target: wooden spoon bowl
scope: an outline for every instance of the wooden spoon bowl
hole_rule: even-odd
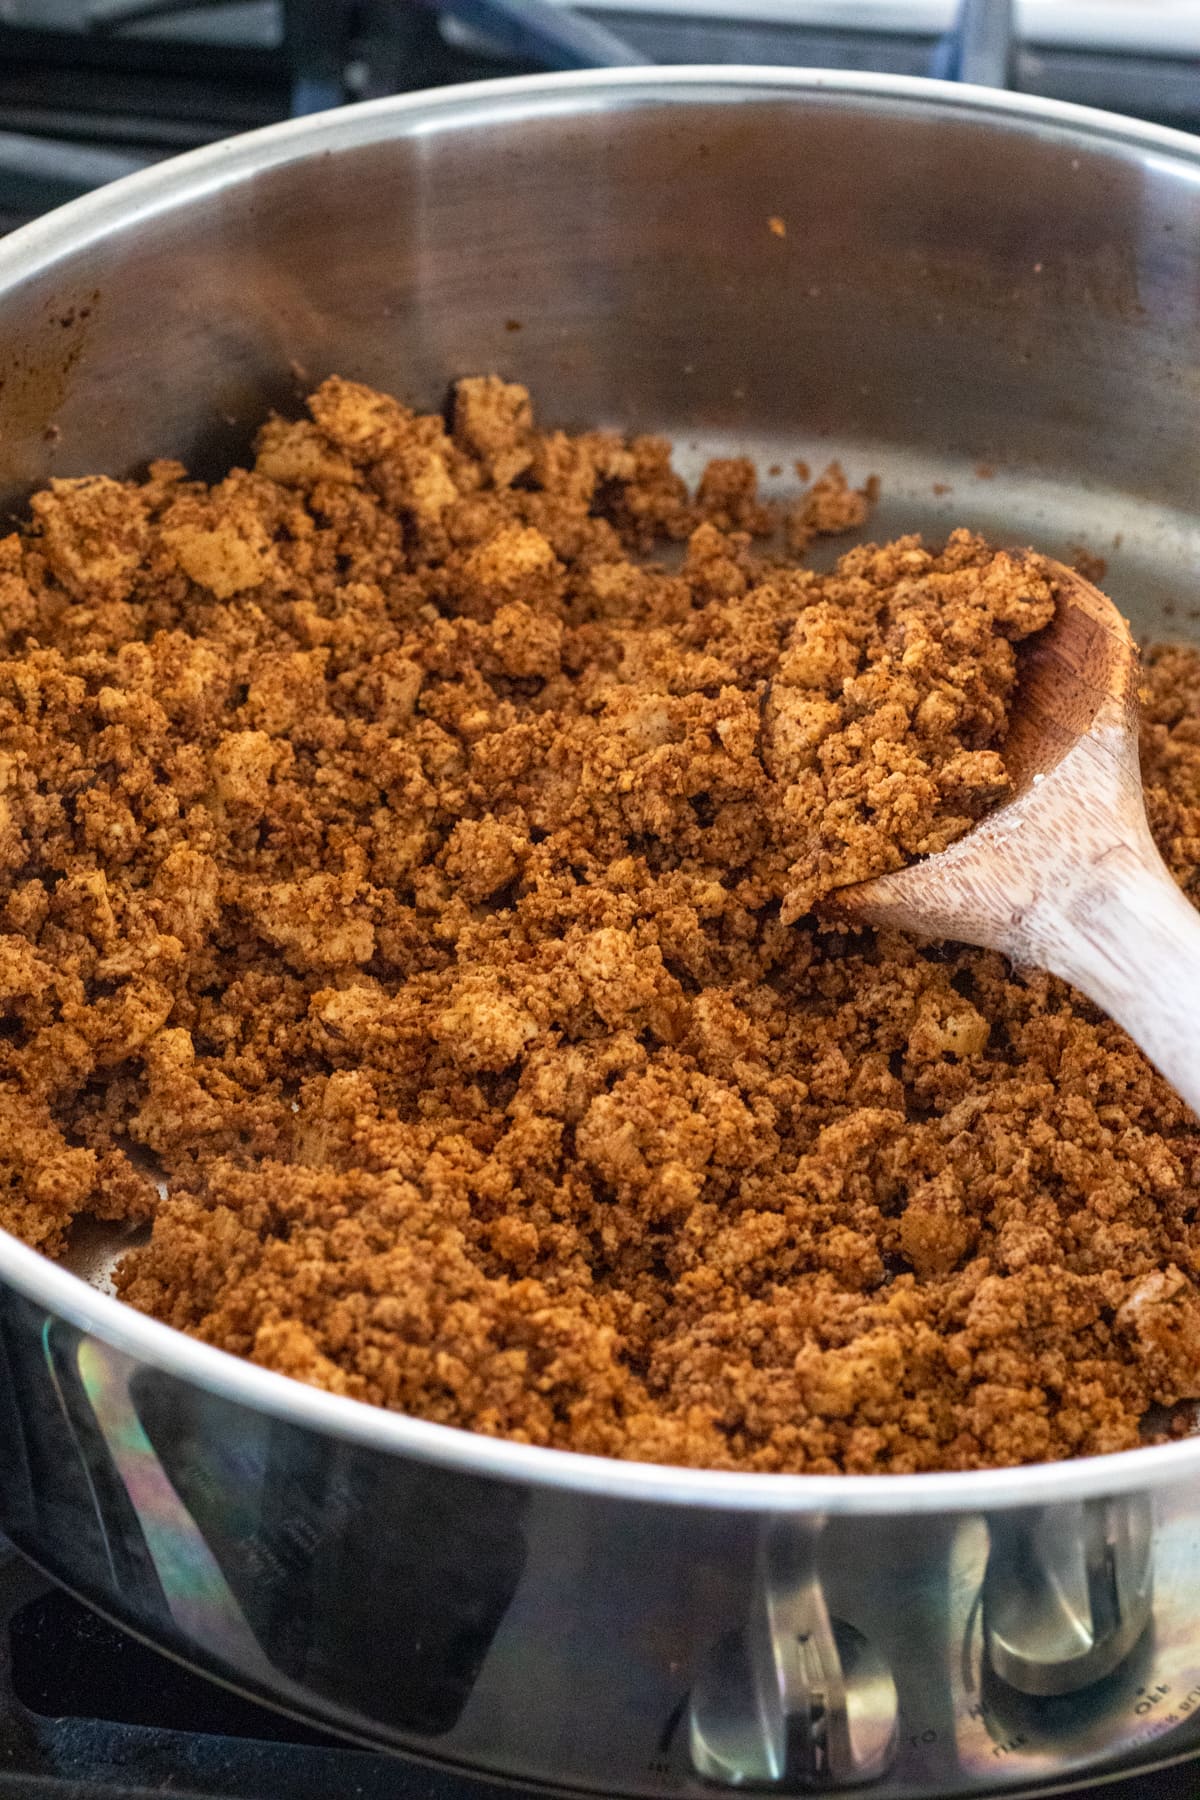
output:
[[[1137,736],[1138,653],[1128,623],[1109,599],[1076,572],[1051,562],[1057,609],[1051,624],[1023,647],[1017,695],[1004,754],[1015,787],[1011,798],[946,850],[895,872],[838,891],[824,903],[824,914],[850,922],[897,927],[925,937],[948,938],[999,950],[1019,965],[1043,967],[1071,982],[1122,1025],[1194,1110],[1200,1110],[1200,917],[1179,891],[1150,837],[1141,788]]]

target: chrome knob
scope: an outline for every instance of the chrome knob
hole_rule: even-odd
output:
[[[853,1627],[829,1615],[816,1573],[811,1532],[794,1527],[771,1529],[760,1548],[751,1616],[745,1628],[728,1634],[714,1649],[693,1687],[689,1711],[689,1747],[693,1766],[703,1778],[726,1785],[837,1788],[873,1781],[885,1772],[895,1750],[898,1714],[897,1690],[882,1655]]]
[[[990,1550],[984,1581],[982,1614],[985,1654],[992,1671],[1012,1689],[1032,1697],[1075,1693],[1109,1675],[1131,1652],[1151,1619],[1153,1584],[1151,1504],[1145,1496],[1137,1495],[996,1515],[989,1520]]]

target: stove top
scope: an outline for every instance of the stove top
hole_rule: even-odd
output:
[[[0,1540],[0,1800],[223,1800],[513,1800],[514,1790],[406,1760],[349,1746],[220,1687],[149,1648],[58,1589]],[[1190,1762],[1174,1769],[1069,1791],[1079,1800],[1198,1800],[1200,1764]]]

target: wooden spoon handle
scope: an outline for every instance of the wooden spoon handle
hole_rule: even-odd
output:
[[[1146,833],[1139,843],[1117,845],[1094,872],[1097,880],[1065,887],[1059,897],[1042,896],[1035,932],[1044,965],[1076,986],[1119,1023],[1195,1112],[1200,1113],[1200,915],[1183,897]]]

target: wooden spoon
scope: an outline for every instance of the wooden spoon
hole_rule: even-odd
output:
[[[1174,883],[1151,838],[1143,803],[1137,746],[1137,651],[1126,620],[1103,594],[1072,570],[1049,563],[1057,600],[1055,617],[1046,629],[1022,646],[1019,685],[1004,756],[1015,786],[1013,797],[949,848],[903,869],[838,891],[822,907],[824,914],[851,922],[893,926],[927,937],[953,939],[1002,951],[1018,965],[1043,967],[1073,984],[1120,1023],[1194,1111],[1200,1112],[1200,917]]]

